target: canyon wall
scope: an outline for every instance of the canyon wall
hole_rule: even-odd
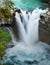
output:
[[[50,11],[46,12],[48,13],[42,14],[40,16],[40,20],[39,23],[40,21],[39,30],[39,36],[40,40],[49,44],[50,44]]]

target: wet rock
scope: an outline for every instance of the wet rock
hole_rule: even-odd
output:
[[[49,3],[50,1],[50,0],[42,0],[42,2],[47,3]]]
[[[20,9],[16,8],[14,8],[14,12],[16,12],[21,13]]]
[[[46,14],[42,14],[41,13],[40,18],[44,18],[48,16]]]
[[[50,16],[50,11],[46,14],[49,16]]]
[[[25,61],[26,64],[32,64],[30,65],[34,64],[38,64],[39,62],[35,60],[33,61]]]
[[[6,48],[10,48],[14,47],[14,44],[12,43],[7,43],[5,44]]]
[[[33,64],[33,61],[26,61],[23,63],[29,64]]]
[[[39,31],[39,38],[40,40],[49,44],[50,44],[50,11],[46,12],[48,13],[42,14],[41,13],[40,18]]]

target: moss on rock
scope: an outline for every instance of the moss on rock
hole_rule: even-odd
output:
[[[11,35],[7,32],[1,27],[0,28],[0,61],[2,59],[5,53],[6,47],[4,43],[9,43],[11,40]]]
[[[5,43],[6,43],[11,41],[11,35],[7,32],[1,27],[0,28],[0,42]]]

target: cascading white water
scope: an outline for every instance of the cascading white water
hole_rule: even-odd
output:
[[[8,30],[12,38],[12,41],[15,46],[17,42],[15,37],[13,33],[13,31],[11,27],[3,27]]]
[[[20,64],[21,61],[21,63],[25,63],[25,61],[28,61],[33,62],[31,61],[35,62],[33,61],[41,62],[42,61],[42,63],[39,64],[40,65],[41,64],[42,65],[43,62],[42,60],[46,60],[45,59],[48,61],[49,61],[46,56],[48,54],[46,50],[46,49],[50,47],[48,45],[44,43],[44,44],[41,42],[39,42],[38,34],[39,22],[40,14],[42,13],[46,13],[47,11],[48,10],[37,9],[39,8],[35,9],[31,14],[29,12],[26,14],[27,13],[21,10],[21,14],[23,21],[23,23],[20,17],[20,14],[16,12],[16,17],[15,15],[16,21],[16,25],[17,23],[18,27],[20,34],[19,33],[20,38],[20,42],[17,43],[19,44],[17,44],[12,48],[11,48],[6,51],[6,55],[7,59],[6,62],[10,62],[11,61],[13,63],[15,64],[13,65],[17,64],[15,65],[20,65],[18,64],[22,65]],[[26,24],[26,29],[24,28],[24,24]],[[22,64],[23,65],[29,65],[27,64]],[[48,65],[50,64],[46,64],[44,65]],[[26,32],[27,30],[27,34]],[[19,62],[19,64],[17,63]],[[31,63],[30,65],[32,65]],[[37,65],[38,65],[38,64],[35,64]],[[37,41],[38,41],[38,42],[37,43]]]
[[[38,28],[39,30],[39,23],[40,15],[41,13],[45,13],[46,11],[47,10],[43,10],[36,8],[38,9],[35,9],[32,13],[30,18],[29,21],[27,28],[28,34],[28,42],[31,44],[33,44],[37,42],[38,40],[39,42],[39,37],[38,39],[39,35],[38,36],[39,31]]]
[[[19,34],[20,38],[20,40],[24,41],[26,44],[26,33],[23,25],[21,21],[19,13],[16,12],[16,17],[15,15],[16,21],[17,26],[18,25]]]

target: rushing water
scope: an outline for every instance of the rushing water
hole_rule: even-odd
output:
[[[16,20],[16,24],[18,25],[19,33],[20,31],[19,36],[20,38],[18,43],[16,40],[15,44],[17,44],[12,48],[10,48],[6,50],[6,54],[4,60],[4,65],[50,65],[50,47],[49,49],[50,46],[45,43],[39,41],[38,31],[39,27],[39,24],[40,14],[43,13],[47,12],[47,10],[44,10],[36,8],[32,13],[28,12],[27,14],[26,11],[21,10],[21,13],[17,13],[17,11],[15,16]],[[9,31],[12,36],[12,40],[15,41],[14,39],[14,35],[12,31],[10,31],[12,30],[8,28]],[[22,20],[21,18],[22,16]]]
[[[43,6],[43,2],[42,4],[41,0],[12,0],[15,2],[15,6],[13,7],[21,8],[27,10],[32,10],[37,7],[42,7]]]

